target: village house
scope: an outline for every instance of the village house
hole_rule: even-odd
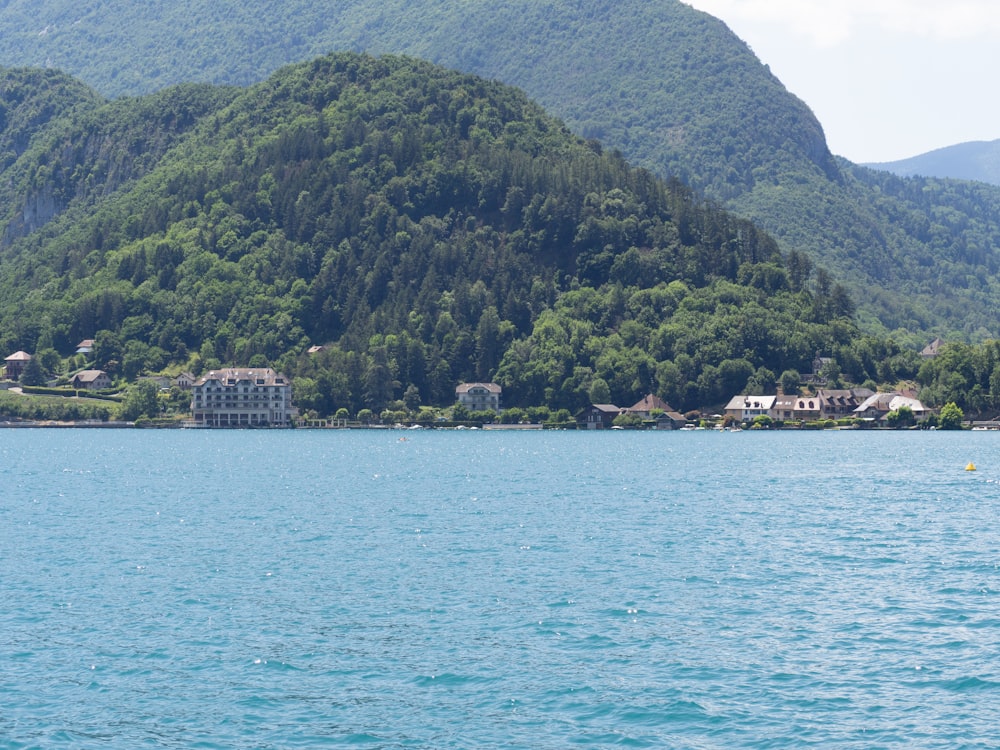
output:
[[[110,388],[113,383],[106,372],[102,370],[84,370],[75,374],[71,380],[71,385],[74,389],[83,390],[100,390]]]
[[[854,417],[880,422],[886,419],[889,413],[895,411],[904,406],[911,410],[918,421],[929,415],[932,411],[924,406],[918,399],[895,392],[873,394],[857,407],[854,411]]]
[[[818,397],[814,396],[796,396],[793,402],[793,420],[804,422],[816,421],[821,418],[821,406]]]
[[[580,428],[589,429],[610,429],[613,425],[613,420],[623,412],[621,408],[611,404],[592,404],[578,413],[575,417],[576,422]]]
[[[825,385],[827,381],[822,372],[827,366],[834,362],[833,358],[820,356],[818,352],[812,363],[812,372],[804,374],[802,378],[803,382],[815,386],[820,386]]]
[[[456,387],[456,401],[464,406],[470,411],[492,411],[499,414],[501,408],[501,401],[502,387],[495,383],[462,383]]]
[[[211,371],[195,381],[192,387],[192,418],[196,425],[216,427],[253,427],[266,426],[287,427],[296,413],[291,402],[291,385],[286,377],[269,368],[230,368]]]
[[[935,338],[932,342],[922,349],[920,353],[921,358],[927,359],[936,357],[940,352],[941,348],[945,343],[939,338]]]
[[[666,402],[654,394],[649,394],[633,406],[623,410],[626,413],[636,415],[647,421],[652,419],[656,420],[656,429],[678,429],[686,423],[684,416],[676,411]]]
[[[76,346],[75,354],[89,354],[93,352],[95,343],[94,339],[84,339]]]
[[[653,411],[664,412],[672,410],[668,404],[656,395],[649,394],[634,405],[623,410],[625,413],[634,414],[644,419],[650,419]]]
[[[791,421],[795,419],[795,406],[798,396],[779,393],[776,397],[771,412],[772,418],[779,421]]]
[[[19,380],[27,364],[33,358],[24,351],[18,351],[5,358],[5,374],[7,379],[12,380]]]
[[[838,419],[846,417],[852,417],[856,408],[866,399],[873,395],[872,390],[865,388],[857,388],[853,389],[818,389],[816,396],[819,401],[820,417],[826,419]]]
[[[751,422],[756,417],[762,415],[772,417],[772,409],[776,396],[737,395],[732,398],[725,408],[725,414],[735,418],[741,422]]]
[[[183,390],[190,390],[195,382],[196,380],[195,376],[188,372],[181,372],[174,380],[172,383]]]

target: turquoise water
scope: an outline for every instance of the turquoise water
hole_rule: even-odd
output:
[[[997,747],[1000,722],[1000,435],[992,433],[611,433],[0,430],[0,572],[0,748],[294,748],[645,747],[666,748]]]

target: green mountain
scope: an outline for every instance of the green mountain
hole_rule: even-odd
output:
[[[1000,186],[1000,140],[967,142],[946,147],[898,161],[867,164],[871,169],[887,171],[902,177],[923,176],[978,181]]]
[[[914,375],[916,357],[883,340],[858,337],[847,292],[798,253],[783,258],[775,241],[751,224],[704,203],[678,182],[667,183],[574,135],[517,89],[411,59],[341,53],[284,69],[247,89],[190,83],[138,98],[104,100],[64,75],[30,70],[4,70],[5,143],[16,144],[2,173],[4,238],[0,251],[0,341],[6,349],[69,355],[80,339],[96,338],[95,365],[129,378],[170,365],[200,368],[226,363],[272,364],[294,376],[298,404],[326,415],[340,407],[380,409],[398,400],[451,404],[457,381],[496,378],[505,386],[505,403],[575,410],[595,388],[626,404],[653,390],[682,408],[721,401],[737,390],[769,388],[785,369],[808,371],[817,349],[835,357],[843,377],[857,382]]]
[[[932,178],[900,181],[832,158],[817,120],[721,22],[676,0],[461,0],[339,0],[335,2],[243,2],[195,0],[179,5],[59,0],[11,0],[0,11],[0,63],[56,66],[71,72],[109,96],[150,92],[170,83],[200,81],[243,85],[262,78],[281,64],[337,49],[403,53],[519,86],[576,132],[622,152],[630,162],[679,179],[774,233],[784,249],[803,251],[847,284],[860,304],[864,328],[925,344],[925,332],[974,340],[1000,335],[995,249],[1000,242],[997,189]]]

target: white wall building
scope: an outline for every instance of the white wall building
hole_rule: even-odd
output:
[[[771,411],[775,403],[776,396],[737,395],[732,398],[725,408],[725,413],[741,421],[751,421],[757,416],[764,415],[771,416]]]
[[[500,403],[502,387],[495,383],[463,383],[456,387],[456,400],[471,411],[482,411],[489,410],[499,414],[501,408]]]
[[[216,427],[289,426],[295,412],[291,402],[291,385],[286,377],[269,368],[230,368],[210,372],[197,379],[192,387],[192,413],[195,424]]]

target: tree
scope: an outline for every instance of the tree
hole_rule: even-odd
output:
[[[411,383],[405,391],[402,399],[407,409],[411,411],[417,411],[421,404],[421,400],[419,388]]]
[[[62,359],[56,350],[51,348],[47,348],[38,350],[35,356],[38,360],[43,370],[47,373],[54,373],[60,370],[62,363]]]
[[[888,413],[886,417],[888,426],[894,429],[903,429],[911,426],[916,423],[916,419],[912,410],[909,406],[903,405],[895,410]]]
[[[32,386],[43,386],[46,382],[46,377],[38,357],[31,357],[27,362],[19,380],[23,385]]]
[[[589,391],[589,397],[592,404],[605,404],[610,403],[611,399],[610,389],[608,383],[602,378],[595,378],[592,382]]]
[[[142,380],[129,389],[122,403],[121,418],[128,421],[134,421],[142,417],[154,417],[159,414],[158,391],[156,383],[150,380]]]
[[[938,420],[938,428],[944,430],[956,430],[961,429],[964,413],[954,402],[949,402],[942,407]]]
[[[633,429],[641,427],[643,423],[643,419],[640,415],[632,413],[625,413],[623,412],[615,417],[613,421],[613,425]]]
[[[513,407],[504,410],[500,416],[500,422],[503,424],[518,424],[527,419],[527,413],[525,410],[518,407]]]
[[[802,375],[796,369],[788,369],[781,373],[779,380],[783,393],[791,395],[797,394]]]

